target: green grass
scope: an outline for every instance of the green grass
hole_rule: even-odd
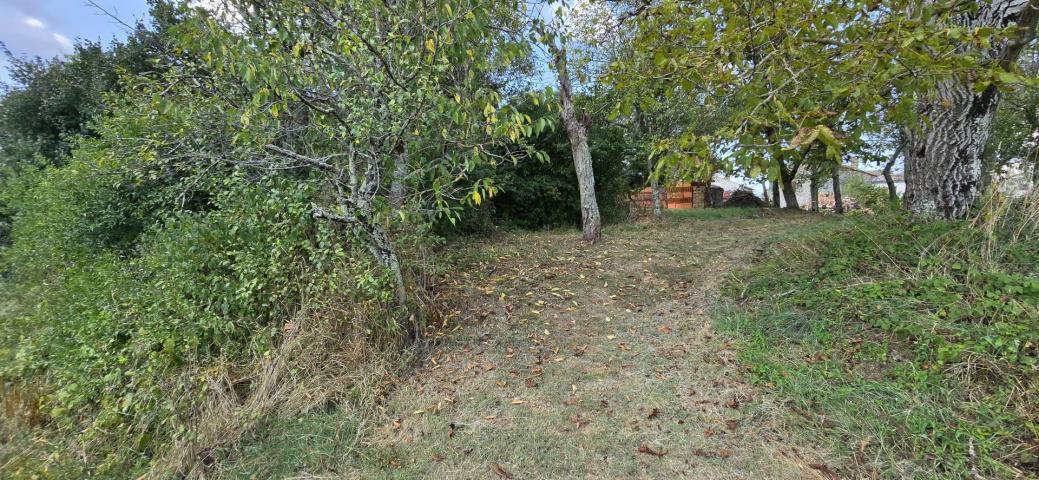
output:
[[[699,209],[665,210],[665,217],[677,219],[700,220],[716,220],[733,219],[756,218],[776,213],[767,209],[752,207],[735,207],[731,208],[711,208]]]
[[[221,463],[217,468],[219,478],[234,479],[283,478],[319,473],[344,472],[355,462],[360,452],[361,424],[357,415],[337,410],[311,413],[292,419],[274,421],[259,432],[242,441],[236,448],[231,461]]]
[[[730,301],[715,308],[714,317],[719,328],[738,340],[740,358],[758,383],[771,392],[762,406],[810,440],[837,450],[843,459],[841,471],[849,477],[914,478],[1034,478],[1037,473],[1036,345],[1039,332],[1039,245],[1034,236],[1004,234],[1034,228],[1034,224],[1002,220],[989,234],[967,223],[922,223],[891,216],[852,219],[822,227],[807,235],[791,238],[726,286]]]

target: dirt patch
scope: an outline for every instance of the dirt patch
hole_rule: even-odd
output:
[[[457,297],[465,299],[466,307],[445,315],[437,343],[421,367],[386,401],[384,418],[369,438],[360,478],[826,478],[826,473],[811,465],[826,465],[825,454],[792,439],[757,408],[748,408],[760,395],[741,370],[730,345],[714,333],[708,315],[720,282],[772,237],[810,224],[813,217],[781,215],[773,218],[668,221],[660,224],[626,225],[606,230],[606,245],[585,246],[571,232],[510,234],[473,248],[457,271]]]

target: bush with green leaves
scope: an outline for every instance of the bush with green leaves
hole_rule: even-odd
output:
[[[886,187],[876,186],[857,176],[854,176],[842,182],[841,187],[846,197],[855,201],[861,207],[868,209],[873,212],[888,211],[897,208],[898,204],[893,204],[890,198]]]
[[[28,404],[17,414],[42,419],[45,427],[33,432],[52,437],[52,447],[39,457],[6,458],[7,450],[0,450],[0,465],[28,476],[50,469],[70,472],[67,477],[125,477],[144,470],[160,451],[193,438],[194,406],[208,396],[206,379],[211,365],[251,365],[271,354],[283,339],[285,326],[314,301],[333,297],[344,304],[371,305],[372,316],[342,319],[367,335],[392,340],[402,336],[391,317],[389,278],[358,248],[354,233],[314,218],[312,202],[325,196],[320,179],[295,171],[254,169],[229,161],[252,152],[248,146],[232,146],[232,132],[220,107],[185,88],[171,88],[159,96],[149,80],[141,79],[127,87],[131,94],[115,99],[113,113],[93,125],[98,137],[81,141],[63,166],[26,171],[0,192],[0,200],[12,214],[11,244],[0,251],[0,378],[5,386],[39,394],[39,404]],[[18,418],[3,418],[3,432],[21,432]],[[180,109],[160,108],[175,101]]]

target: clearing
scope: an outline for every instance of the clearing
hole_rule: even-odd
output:
[[[720,283],[778,238],[797,234],[827,220],[807,215],[768,214],[736,210],[674,213],[663,223],[619,225],[606,230],[605,245],[586,247],[572,231],[503,234],[469,249],[457,262],[457,286],[443,305],[464,303],[465,308],[443,313],[445,322],[421,363],[384,402],[382,415],[366,436],[358,478],[645,478],[831,478],[826,452],[802,442],[778,425],[772,413],[783,409],[749,381],[737,361],[731,343],[713,330],[710,315]]]

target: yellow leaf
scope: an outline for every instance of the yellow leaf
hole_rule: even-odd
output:
[[[432,54],[436,52],[436,46],[434,40],[431,38],[426,40],[425,45],[426,49]]]

